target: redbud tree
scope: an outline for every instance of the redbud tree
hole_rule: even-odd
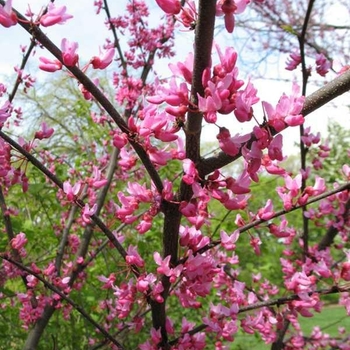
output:
[[[350,344],[343,328],[333,337],[317,327],[306,337],[299,321],[323,311],[326,298],[330,294],[350,313],[350,256],[348,252],[350,166],[337,163],[336,182],[330,182],[322,168],[332,152],[330,146],[305,123],[309,115],[350,89],[350,71],[346,65],[335,67],[329,46],[321,44],[327,35],[314,36],[308,29],[318,21],[313,0],[304,3],[297,23],[278,9],[279,2],[265,0],[155,0],[128,0],[124,10],[113,14],[107,0],[90,1],[99,17],[109,30],[109,38],[99,38],[100,50],[91,58],[82,57],[73,33],[55,45],[46,34],[47,28],[76,20],[69,12],[69,1],[66,6],[52,2],[40,11],[17,12],[10,0],[0,0],[0,21],[2,33],[9,33],[15,25],[23,30],[23,61],[15,66],[16,78],[13,84],[0,83],[0,131],[1,289],[2,329],[9,318],[7,348],[114,349],[231,349],[239,334],[256,335],[273,349],[348,348]],[[247,79],[240,75],[239,64],[242,53],[236,51],[234,40],[220,40],[220,36],[234,37],[241,15],[246,24],[254,13],[288,36],[291,45],[281,44],[280,52],[289,52],[286,70],[297,72],[295,80],[276,102],[261,99],[254,83],[254,71]],[[45,114],[31,136],[26,131],[30,117],[16,99],[20,89],[29,94],[44,74],[73,82],[72,89],[79,98],[72,101],[59,89],[50,97],[66,102],[71,115],[63,122]],[[300,165],[288,170],[282,142],[292,127],[300,130]],[[272,279],[255,265],[261,255],[277,253],[279,276]],[[254,189],[264,185],[263,178],[274,181],[274,193],[264,192],[263,204],[253,206]],[[184,36],[191,38],[187,58],[179,60],[175,53],[176,40]],[[215,151],[207,154],[202,130],[211,127]],[[307,83],[321,75],[323,86],[310,95],[306,94]],[[39,69],[33,75],[27,72],[28,61]],[[253,257],[250,265],[241,264],[247,254]],[[155,21],[150,9],[157,8],[160,14]],[[262,55],[261,46],[257,44],[255,54]],[[249,132],[241,132],[241,125],[250,127]],[[20,334],[21,344],[10,334]],[[253,24],[247,30],[259,31]],[[67,152],[69,144],[75,152]]]

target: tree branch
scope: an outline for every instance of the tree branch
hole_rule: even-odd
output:
[[[307,10],[305,16],[301,33],[298,37],[299,47],[301,60],[302,74],[302,95],[305,96],[306,94],[307,83],[310,76],[310,70],[306,67],[305,42],[305,38],[313,6],[315,0],[309,0]],[[306,205],[301,208],[302,209],[301,214],[303,225],[302,237],[303,243],[303,252],[302,250],[303,259],[305,262],[308,255],[309,249],[309,220],[304,214],[307,209]],[[307,149],[303,141],[304,131],[304,123],[299,126],[299,140],[300,156],[301,168],[304,172],[306,169],[306,161]],[[301,183],[301,192],[306,188],[306,180],[303,176]]]
[[[193,70],[191,94],[190,100],[193,105],[197,105],[197,94],[204,95],[204,90],[202,84],[202,75],[205,68],[210,67],[211,61],[211,54],[213,39],[215,19],[215,0],[199,0],[198,21],[196,27]],[[178,245],[179,229],[182,215],[179,209],[179,204],[164,201],[162,206],[164,215],[163,238],[163,257],[170,256],[170,264],[175,265],[178,259]],[[186,142],[186,157],[196,163],[200,156],[200,139],[203,115],[198,111],[189,111],[187,117],[185,128]],[[164,289],[162,295],[164,299],[164,303],[151,302],[153,325],[154,329],[161,329],[162,341],[159,345],[162,349],[169,349],[166,327],[166,313],[165,306],[170,287],[169,278],[165,274],[162,278],[162,282]],[[192,195],[192,188],[182,182],[177,197],[181,200],[189,200]]]
[[[216,0],[199,0],[198,11],[199,15],[195,31],[195,38],[193,72],[191,94],[191,102],[194,106],[198,106],[198,99],[197,94],[204,96],[204,89],[202,83],[202,76],[205,69],[211,66],[211,52],[212,48],[215,22]],[[185,128],[186,138],[186,156],[195,163],[199,160],[200,154],[200,139],[202,124],[203,114],[197,110],[188,112]]]

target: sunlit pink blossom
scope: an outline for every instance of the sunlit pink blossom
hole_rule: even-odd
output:
[[[286,64],[286,70],[291,70],[289,71],[296,69],[296,68],[301,62],[301,57],[299,53],[297,52],[293,53],[291,53],[288,58]]]
[[[11,105],[10,101],[6,101],[0,109],[0,126],[2,126],[10,116],[11,115],[10,110],[11,112]]]
[[[274,235],[275,237],[282,238],[289,237],[294,232],[293,230],[288,228],[288,221],[284,218],[282,218],[282,219],[279,226],[273,223],[269,224],[268,226],[270,233]]]
[[[160,8],[166,13],[171,15],[175,15],[179,13],[181,9],[181,4],[179,0],[156,0],[157,3]]]
[[[259,237],[251,237],[250,242],[250,244],[253,248],[254,252],[256,255],[260,255],[261,253],[260,246],[262,243]]]
[[[248,173],[246,169],[245,168],[237,179],[230,177],[229,176],[226,180],[226,185],[227,189],[229,189],[235,194],[245,194],[250,192],[250,186],[251,180]]]
[[[63,190],[64,192],[67,196],[68,201],[73,201],[77,198],[76,197],[80,191],[81,185],[80,181],[76,183],[72,186],[69,181],[65,181],[63,184]]]
[[[91,223],[91,216],[94,215],[97,209],[97,205],[96,203],[90,208],[88,204],[86,203],[83,209],[82,216],[83,221],[87,224]]]
[[[184,182],[189,185],[193,184],[197,177],[198,177],[198,173],[192,160],[188,159],[184,159],[183,162],[183,168],[184,172],[183,179]]]
[[[112,289],[114,285],[115,280],[116,282],[116,277],[114,273],[112,273],[107,277],[103,276],[99,276],[97,277],[99,281],[103,282],[105,284],[101,287],[104,289]]]
[[[63,24],[69,19],[73,18],[73,16],[66,13],[66,6],[56,7],[51,1],[48,6],[48,10],[47,13],[40,18],[40,24],[44,26],[45,27],[51,26],[57,24]]]
[[[249,0],[221,0],[217,2],[217,7],[216,14],[219,15],[224,14],[225,26],[226,30],[230,33],[232,33],[234,29],[235,23],[235,21],[234,14],[238,14],[243,12],[249,2]]]
[[[78,43],[74,42],[70,42],[65,38],[63,38],[61,43],[61,47],[63,63],[67,66],[74,66],[78,63],[79,57],[76,51],[78,47]]]
[[[7,0],[4,6],[1,6],[0,4],[0,24],[5,27],[7,28],[17,24],[17,17],[13,10],[12,9],[12,0]]]
[[[243,135],[235,134],[237,135],[231,137],[230,131],[226,128],[221,126],[219,134],[216,136],[219,141],[219,145],[222,150],[223,151],[227,154],[231,156],[234,156],[238,154],[244,142],[247,142],[250,138],[250,134]]]
[[[90,61],[94,69],[104,69],[111,64],[112,61],[115,53],[115,49],[113,48],[109,48],[111,49],[107,49],[104,53],[100,48],[100,55],[98,56],[94,56]]]
[[[139,267],[143,267],[144,266],[144,262],[143,260],[137,251],[137,247],[130,245],[127,250],[127,255],[125,259],[127,264],[131,265],[135,265]]]
[[[283,130],[287,126],[295,126],[300,125],[304,123],[304,117],[300,114],[302,110],[305,99],[305,97],[298,94],[300,89],[297,84],[293,84],[292,95],[288,96],[285,94],[282,95],[275,109],[272,105],[264,101],[263,106],[265,110],[268,117],[268,123],[278,132]]]
[[[89,184],[93,187],[97,189],[102,187],[106,185],[108,181],[107,179],[103,178],[103,176],[100,169],[98,167],[94,166],[93,167],[93,177],[91,178],[89,178]]]
[[[50,72],[54,72],[62,69],[62,63],[56,59],[53,59],[51,60],[44,57],[39,57],[39,60],[42,62],[39,64],[39,68],[44,71]]]
[[[323,77],[327,74],[332,65],[330,61],[327,59],[323,53],[321,53],[316,55],[316,69],[317,73]]]
[[[275,160],[282,161],[283,159],[282,149],[283,147],[283,138],[282,134],[277,134],[272,140],[268,147],[268,154],[271,160]]]
[[[258,212],[258,217],[263,220],[268,220],[272,218],[273,217],[275,213],[273,209],[273,204],[271,199],[268,199],[265,206],[264,207],[259,209]]]
[[[298,174],[293,180],[289,175],[285,176],[285,185],[288,190],[290,190],[290,193],[292,197],[296,197],[298,194],[301,187],[302,181],[302,175],[300,174]]]
[[[221,245],[227,250],[234,250],[236,247],[235,243],[236,243],[239,237],[239,230],[234,231],[231,235],[229,235],[223,230],[222,229],[220,233]]]
[[[34,136],[36,138],[40,140],[50,138],[54,132],[54,129],[47,126],[46,122],[43,122],[41,125],[41,130],[36,132]]]
[[[257,92],[257,89],[255,89],[254,85],[249,81],[245,89],[237,92],[235,102],[235,107],[234,113],[236,117],[239,122],[243,122],[250,121],[253,115],[253,110],[252,105],[256,104],[260,99],[256,96]]]
[[[27,282],[27,286],[31,288],[34,288],[39,282],[39,281],[35,276],[31,275],[27,275],[26,278]]]
[[[141,234],[143,234],[150,230],[152,226],[152,216],[151,218],[148,214],[147,217],[147,218],[143,218],[140,222],[136,227],[136,230]],[[143,216],[145,217],[145,215]]]
[[[11,240],[11,245],[13,249],[19,250],[23,248],[27,242],[28,241],[26,237],[25,233],[21,232],[15,236],[16,237]]]
[[[263,155],[261,150],[258,146],[257,142],[255,140],[251,145],[249,150],[247,146],[248,145],[244,145],[242,149],[242,155],[244,158],[246,162],[246,169],[253,181],[258,182],[258,177],[257,173],[260,168],[261,164],[262,155]]]
[[[178,61],[176,65],[171,63],[169,65],[170,70],[171,70],[175,77],[176,76],[183,76],[186,82],[190,84],[192,83],[193,63],[194,58],[193,53],[189,53],[184,63]]]

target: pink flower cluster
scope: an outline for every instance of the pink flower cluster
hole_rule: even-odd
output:
[[[203,112],[204,118],[208,123],[215,123],[217,119],[217,113],[228,114],[234,111],[237,119],[241,122],[248,121],[252,118],[252,111],[251,106],[259,101],[256,95],[256,91],[249,81],[244,91],[238,90],[244,85],[243,81],[237,79],[238,75],[238,70],[236,66],[237,54],[233,48],[226,48],[224,55],[218,46],[216,46],[220,61],[220,63],[213,67],[212,73],[210,68],[204,69],[202,80],[203,85],[205,89],[204,96],[198,95],[198,109]]]
[[[18,20],[16,15],[12,9],[12,0],[7,0],[4,6],[1,6],[0,4],[0,24],[5,27],[7,28],[11,26],[16,25]]]

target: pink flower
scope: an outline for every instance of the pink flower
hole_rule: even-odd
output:
[[[268,154],[271,160],[275,160],[282,161],[283,159],[282,149],[283,143],[283,136],[280,134],[279,134],[275,136],[271,142],[268,147]]]
[[[193,184],[198,176],[198,173],[192,160],[188,159],[184,159],[183,162],[183,167],[184,173],[183,180],[186,184],[191,185]]]
[[[267,102],[263,102],[263,106],[265,110],[268,117],[268,122],[277,132],[282,131],[285,127],[285,123],[289,126],[295,126],[300,125],[304,123],[304,117],[300,114],[302,110],[305,99],[305,96],[299,96],[299,88],[297,84],[293,84],[292,95],[288,96],[285,94],[282,95],[275,109]]]
[[[100,50],[100,55],[98,56],[94,56],[90,61],[94,69],[105,69],[112,61],[115,53],[115,49],[113,48],[111,48],[102,53],[101,48]]]
[[[11,244],[12,248],[18,250],[22,249],[27,242],[28,241],[25,234],[26,233],[20,232],[16,237],[11,240]]]
[[[249,81],[246,87],[243,91],[238,91],[237,93],[235,102],[236,106],[234,113],[236,117],[239,122],[243,122],[250,121],[253,115],[253,112],[252,105],[258,103],[259,99],[256,95],[257,91],[254,87]]]
[[[193,65],[194,56],[193,53],[189,53],[184,63],[180,62],[179,61],[176,65],[171,63],[169,65],[170,70],[171,70],[175,77],[176,76],[183,76],[186,82],[190,84],[192,83],[192,79]]]
[[[296,69],[296,68],[301,62],[301,57],[299,53],[291,53],[288,58],[286,63],[287,65],[285,69],[290,71]]]
[[[116,148],[120,149],[125,146],[128,141],[128,137],[127,134],[116,131],[113,136],[113,144]]]
[[[7,89],[5,85],[1,83],[0,84],[0,97],[2,97],[5,92],[6,94]]]
[[[44,71],[50,72],[54,72],[62,69],[62,63],[56,59],[52,60],[48,59],[44,57],[39,57],[39,60],[42,62],[39,64],[39,68]]]
[[[86,203],[83,210],[82,217],[83,221],[87,224],[91,223],[91,216],[94,215],[97,209],[97,205],[96,203],[90,208],[88,204]]]
[[[340,277],[346,281],[350,281],[350,261],[346,261],[348,262],[344,262],[342,265],[340,276]]]
[[[271,199],[268,199],[266,203],[265,207],[258,210],[258,217],[263,220],[267,220],[271,219],[274,215],[275,213],[273,210],[273,204]]]
[[[230,236],[223,230],[220,233],[221,245],[227,250],[233,250],[237,247],[236,246],[235,244],[239,237],[239,233],[240,234],[239,230],[234,231]]]
[[[31,275],[27,275],[26,278],[27,282],[27,286],[31,288],[33,288],[37,285],[39,281],[35,276]]]
[[[198,94],[198,107],[200,111],[204,113],[204,117],[207,122],[210,123],[215,123],[217,119],[216,112],[222,107],[222,103],[220,98],[216,90],[213,89],[212,94],[211,96],[207,96],[206,98],[203,97]],[[209,84],[213,85],[213,83],[209,81]]]
[[[294,232],[293,229],[289,229],[287,226],[288,223],[286,219],[284,218],[283,217],[279,226],[275,225],[277,224],[272,223],[268,225],[268,227],[270,231],[270,233],[279,238],[283,238],[291,236]]]
[[[36,132],[34,138],[36,138],[40,140],[50,138],[54,132],[54,129],[52,128],[48,128],[47,124],[44,121],[41,125],[41,130]]]
[[[143,275],[138,278],[136,285],[137,290],[142,293],[146,293],[151,285],[152,286],[153,286],[157,279],[156,279],[155,275],[151,273],[147,275]]]
[[[125,259],[127,264],[131,265],[135,265],[142,268],[144,266],[144,262],[137,251],[137,247],[130,245],[129,248],[128,246],[127,255]]]
[[[250,134],[242,135],[236,134],[235,136],[231,137],[230,131],[224,127],[221,127],[218,135],[216,136],[219,141],[219,145],[222,150],[222,151],[231,156],[234,156],[238,154],[240,149],[244,142],[247,142],[250,138]]]
[[[56,269],[54,263],[50,262],[47,268],[43,270],[43,274],[46,276],[52,276],[56,271]]]
[[[316,69],[317,73],[323,77],[326,75],[331,67],[331,62],[327,60],[327,58],[322,53],[316,55]]]
[[[316,176],[315,179],[315,184],[313,187],[309,186],[308,185],[305,189],[305,193],[315,196],[321,194],[325,192],[326,190],[325,180],[322,178],[318,176]]]
[[[150,160],[156,164],[161,165],[166,165],[169,160],[173,158],[172,157],[171,153],[166,151],[167,146],[163,149],[159,149],[155,147],[150,147],[147,152],[149,154]]]
[[[93,177],[91,178],[89,178],[89,184],[93,187],[97,189],[98,189],[106,185],[108,181],[108,180],[103,178],[102,175],[101,171],[95,166],[93,166]]]
[[[150,230],[150,229],[152,226],[152,217],[151,217],[148,215],[144,215],[144,217],[136,227],[136,230],[141,234],[143,234]]]
[[[170,255],[163,259],[162,258],[158,252],[155,252],[153,256],[155,261],[158,266],[157,271],[159,274],[163,274],[169,277],[170,277],[170,282],[173,284],[180,275],[183,269],[183,265],[179,265],[174,268],[170,268],[169,266],[170,262]]]
[[[250,187],[251,180],[247,171],[244,169],[241,174],[237,179],[230,177],[226,179],[226,185],[227,189],[229,189],[235,194],[246,194],[250,192],[249,185]]]
[[[6,101],[2,107],[0,109],[0,126],[2,126],[10,116],[11,115],[10,111],[11,109],[11,105],[10,101]]]
[[[180,14],[180,18],[179,21],[186,27],[190,29],[188,30],[193,30],[197,20],[198,16],[196,9],[196,5],[194,1],[195,0],[190,0],[186,1],[184,6]]]
[[[217,15],[219,15],[224,14],[224,18],[226,30],[230,33],[232,33],[233,32],[235,23],[234,14],[238,14],[243,12],[249,2],[249,0],[220,0],[217,4]]]
[[[74,42],[70,42],[65,38],[63,38],[61,44],[62,55],[63,63],[67,66],[74,66],[77,64],[79,57],[76,51],[78,47],[78,43]]]
[[[40,18],[40,24],[44,26],[45,27],[51,26],[57,24],[64,24],[67,20],[72,18],[74,16],[67,14],[66,13],[66,6],[57,7],[56,9],[55,5],[51,2],[49,3],[47,13]]]
[[[63,189],[64,193],[66,193],[68,201],[72,202],[73,201],[74,201],[80,190],[81,186],[80,182],[77,183],[72,186],[69,181],[65,181],[63,184]]]
[[[292,197],[296,197],[298,194],[301,187],[302,181],[302,175],[300,174],[298,174],[293,180],[289,175],[285,176],[285,185],[288,190],[290,190],[290,193]]]
[[[252,179],[253,181],[258,182],[258,178],[257,173],[260,168],[261,164],[262,155],[263,155],[261,150],[258,146],[257,142],[255,140],[251,145],[251,149],[248,149],[247,145],[244,145],[242,149],[242,154],[247,163],[247,171]]]
[[[12,7],[12,0],[7,0],[4,6],[0,6],[0,24],[5,27],[7,28],[9,27],[17,24],[17,17],[15,13],[13,12]]]
[[[226,200],[221,201],[227,210],[244,210],[247,205],[247,201],[248,197],[243,195],[241,195],[233,196],[231,191],[229,190],[227,191],[228,197]]]
[[[305,292],[307,293],[311,291],[314,286],[316,281],[316,277],[312,275],[308,276],[304,271],[301,272],[295,272],[291,278],[291,279],[286,281],[285,284],[287,288],[287,289],[292,290],[300,296],[301,293]]]
[[[251,237],[250,241],[250,245],[252,246],[254,251],[256,255],[260,255],[261,254],[260,247],[260,246],[262,243],[259,237]]]
[[[162,259],[161,255],[157,252],[156,252],[153,254],[154,260],[159,267],[158,266],[157,271],[159,274],[163,274],[168,276],[170,272],[170,268],[169,265],[171,256],[170,255],[163,259]]]
[[[102,275],[97,277],[99,281],[103,282],[105,284],[102,287],[102,289],[109,289],[113,288],[114,284],[115,280],[116,282],[116,277],[114,273],[112,273],[108,276],[110,277],[106,277]]]
[[[175,15],[179,13],[181,9],[181,4],[179,0],[156,0],[157,3],[160,8],[166,13],[171,15]]]

